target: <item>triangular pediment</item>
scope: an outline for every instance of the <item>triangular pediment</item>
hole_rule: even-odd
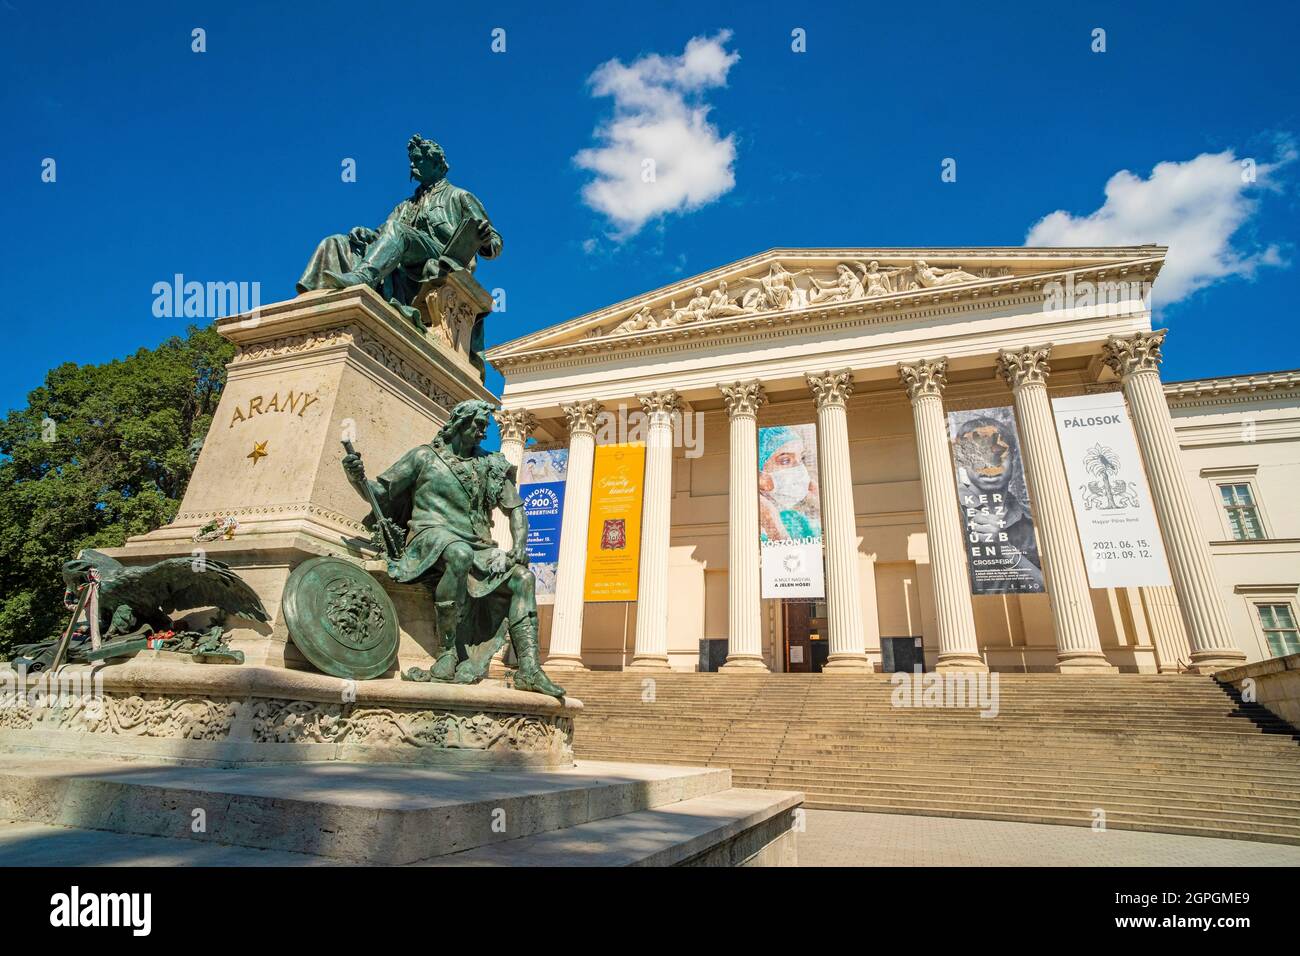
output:
[[[509,364],[515,357],[594,344],[628,343],[699,329],[773,318],[813,318],[830,310],[839,314],[968,292],[995,291],[1073,273],[1124,274],[1139,266],[1153,279],[1167,250],[1162,246],[1101,248],[892,248],[774,249],[640,295],[492,348],[486,356],[496,364]]]

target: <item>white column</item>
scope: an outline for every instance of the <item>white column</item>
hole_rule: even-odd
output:
[[[856,525],[845,402],[853,387],[850,369],[842,369],[804,376],[815,397],[817,413],[818,465],[822,496],[829,637],[829,656],[823,672],[849,672],[872,671],[872,665],[865,652],[865,637],[858,591],[859,580]]]
[[[668,569],[672,488],[673,416],[679,405],[679,394],[672,389],[638,397],[649,420],[647,431],[645,477],[634,655],[628,670],[665,670],[669,668],[667,648],[668,588]]]
[[[585,400],[562,406],[569,423],[570,439],[566,484],[549,652],[545,664],[548,668],[585,670],[581,656],[588,523],[591,497],[596,423],[603,407],[597,401]]]
[[[766,400],[764,389],[757,380],[720,385],[729,416],[729,548],[728,571],[728,656],[723,668],[729,671],[765,673],[767,668],[762,655],[759,523],[758,517],[757,410]]]
[[[1162,673],[1176,673],[1190,661],[1190,644],[1176,594],[1171,586],[1146,586],[1138,588],[1141,601],[1156,650],[1158,670]]]
[[[1180,454],[1158,370],[1166,329],[1124,337],[1111,336],[1106,344],[1103,359],[1120,377],[1145,465],[1173,581],[1190,643],[1191,670],[1207,674],[1245,662],[1245,655],[1233,639],[1204,533],[1197,520],[1181,465]]]
[[[946,384],[946,358],[909,363],[899,363],[899,373],[912,402],[924,505],[939,644],[937,670],[988,671],[978,651],[967,571],[964,536],[959,515],[959,503],[941,393]]]
[[[501,452],[510,464],[517,469],[521,466],[524,449],[527,441],[537,424],[536,418],[528,411],[523,409],[501,409],[496,412],[495,416],[501,436]],[[493,514],[493,537],[500,548],[507,549],[512,546],[512,541],[508,518],[498,509]]]
[[[1057,671],[1065,673],[1116,673],[1102,651],[1068,485],[1045,381],[1050,371],[1048,363],[1051,346],[1001,352],[998,369],[1013,393],[1032,511],[1040,545],[1057,649]]]

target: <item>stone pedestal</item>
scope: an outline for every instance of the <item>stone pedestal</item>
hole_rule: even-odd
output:
[[[341,466],[343,438],[352,439],[373,478],[417,443],[429,440],[459,402],[471,398],[493,400],[470,361],[467,341],[448,342],[437,329],[418,328],[367,287],[355,287],[266,305],[253,315],[218,320],[218,331],[237,345],[219,407],[175,520],[108,553],[129,565],[200,553],[227,563],[258,592],[270,616],[270,624],[237,628],[231,646],[244,652],[249,664],[307,667],[291,645],[279,612],[281,594],[289,573],[303,560],[326,553],[362,561],[371,543],[362,523],[370,508],[347,480]],[[392,585],[406,635],[399,656],[427,657],[412,637],[432,616],[431,604],[421,589]],[[231,539],[200,543],[192,538],[206,522],[230,516],[240,522]],[[381,563],[371,569],[389,587]],[[423,640],[432,641],[431,623]]]
[[[0,665],[0,751],[97,759],[124,759],[223,767],[330,762],[419,764],[473,770],[505,768],[551,769],[573,766],[573,718],[583,709],[580,701],[509,689],[496,682],[466,685],[409,682],[393,679],[350,681],[321,674],[252,665],[213,665],[155,659],[133,659],[125,663],[73,664],[50,673],[22,675]]]

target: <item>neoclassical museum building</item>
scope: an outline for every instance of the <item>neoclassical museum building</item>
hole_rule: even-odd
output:
[[[1153,246],[1104,248],[774,249],[547,328],[488,350],[487,358],[503,375],[502,450],[518,463],[526,450],[567,449],[567,473],[552,602],[542,609],[547,668],[808,671],[926,669],[1088,672],[1202,672],[1299,651],[1300,494],[1300,371],[1163,382],[1162,352],[1185,346],[1176,332],[1153,328],[1149,294],[1167,250]],[[640,417],[643,460],[635,600],[589,601],[594,541],[588,533],[598,444],[625,439],[615,423],[628,416]],[[765,596],[764,509],[783,506],[809,489],[820,526],[821,594],[814,597]],[[1017,585],[976,585],[974,569],[987,541],[1016,542]],[[1150,517],[1144,537],[1084,540],[1084,522],[1129,507]],[[758,479],[775,444],[797,434],[816,436],[792,453],[794,483],[773,473],[767,504]],[[1014,469],[1021,489],[1009,508],[959,487],[966,473],[989,482]],[[1065,428],[1095,424],[1131,443],[1071,445]],[[966,411],[970,443],[957,458],[951,420]],[[1091,396],[1111,414],[1071,413]],[[1012,429],[978,410],[1002,410]]]

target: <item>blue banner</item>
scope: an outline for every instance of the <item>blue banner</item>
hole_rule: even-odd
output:
[[[553,603],[567,473],[568,449],[529,451],[524,454],[519,475],[519,488],[528,522],[527,546],[530,565],[536,579],[536,594],[538,603]]]

